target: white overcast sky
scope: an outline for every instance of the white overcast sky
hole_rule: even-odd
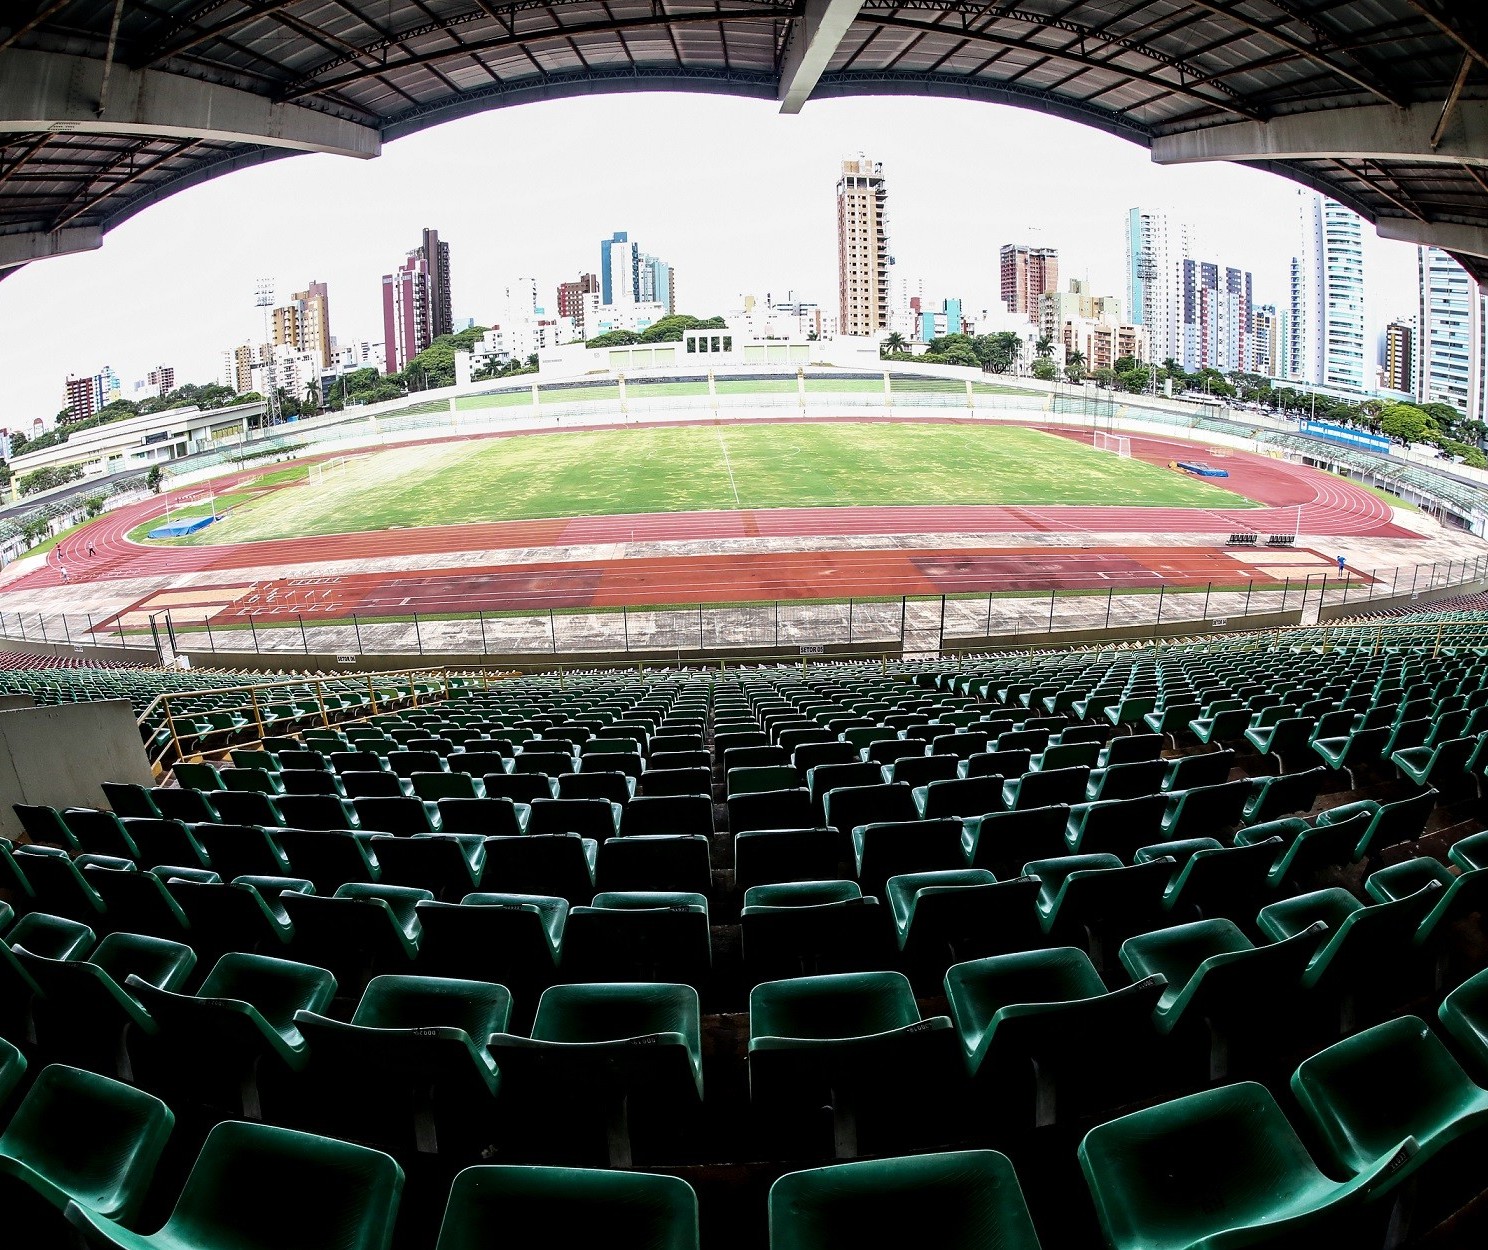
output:
[[[679,310],[709,316],[738,306],[741,293],[806,298],[835,307],[835,183],[840,159],[861,151],[882,162],[888,179],[891,248],[902,273],[923,277],[928,297],[960,296],[970,311],[997,299],[997,248],[1015,240],[1059,247],[1062,276],[1090,276],[1098,292],[1124,296],[1123,224],[1130,206],[1165,208],[1193,226],[1206,255],[1254,271],[1256,303],[1283,303],[1296,234],[1295,186],[1274,176],[1227,165],[1155,167],[1145,150],[1078,124],[1000,105],[906,97],[811,102],[800,116],[782,117],[772,103],[698,95],[637,94],[597,96],[496,110],[389,144],[376,161],[299,155],[217,179],[153,206],[105,236],[102,250],[33,264],[0,283],[0,427],[24,428],[64,406],[64,377],[112,366],[127,386],[159,362],[175,366],[178,383],[215,380],[222,350],[263,334],[254,281],[271,277],[281,298],[313,279],[329,282],[332,332],[342,341],[381,340],[380,282],[431,225],[450,243],[455,317],[490,324],[508,280],[533,275],[550,310],[556,283],[598,268],[599,240],[619,229],[676,268]],[[1381,241],[1366,227],[1366,283],[1372,323],[1415,311],[1414,248]]]

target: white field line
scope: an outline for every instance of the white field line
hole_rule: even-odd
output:
[[[726,443],[720,431],[717,436],[723,454],[732,492],[735,498],[736,508],[743,510],[736,484]]]

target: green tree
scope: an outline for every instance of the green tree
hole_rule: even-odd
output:
[[[1425,410],[1412,404],[1392,403],[1383,406],[1380,413],[1380,427],[1382,432],[1389,437],[1413,443],[1426,441],[1438,432],[1436,424]]]
[[[146,486],[152,493],[157,494],[161,492],[164,475],[163,469],[157,464],[152,466],[146,477]]]
[[[1039,380],[1048,381],[1054,380],[1057,372],[1056,367],[1050,359],[1041,356],[1032,361],[1031,370],[1032,376]]]
[[[634,345],[640,342],[639,334],[628,330],[620,329],[606,332],[586,341],[586,348],[605,348]]]
[[[1054,340],[1046,335],[1042,335],[1035,341],[1035,356],[1040,359],[1048,359],[1052,357],[1054,349]]]
[[[101,495],[95,495],[88,498],[85,502],[85,513],[87,517],[91,518],[99,516],[103,510],[105,502],[105,497]]]
[[[304,398],[302,407],[304,412],[313,413],[319,411],[322,406],[322,393],[320,384],[318,380],[311,380],[306,383]]]
[[[84,475],[80,464],[56,467],[42,467],[20,476],[16,481],[17,491],[22,495],[34,494],[52,489],[80,479]]]
[[[1118,371],[1118,380],[1121,386],[1126,390],[1133,393],[1142,393],[1147,389],[1151,381],[1152,373],[1145,365],[1136,364],[1132,367],[1124,371]]]
[[[895,331],[888,334],[881,345],[881,356],[897,354],[904,351],[906,344],[902,334]]]
[[[1075,382],[1082,380],[1086,361],[1084,354],[1077,348],[1069,353],[1066,360],[1066,375],[1070,381]]]
[[[1097,386],[1108,389],[1114,388],[1117,382],[1117,376],[1113,368],[1103,367],[1094,371],[1091,376]]]

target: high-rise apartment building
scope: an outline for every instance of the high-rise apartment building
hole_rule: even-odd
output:
[[[587,337],[585,330],[585,312],[586,302],[583,296],[599,292],[600,288],[599,278],[596,274],[584,273],[577,280],[559,284],[557,291],[557,313],[560,318],[568,318],[573,321],[577,334],[581,337]]]
[[[1384,333],[1380,378],[1380,385],[1384,389],[1414,394],[1416,386],[1415,352],[1416,348],[1416,326],[1411,320],[1397,319],[1388,324]]]
[[[306,290],[294,293],[287,304],[272,308],[270,315],[271,342],[275,347],[284,346],[314,356],[320,360],[322,367],[329,367],[331,360],[328,289],[326,284],[312,280]]]
[[[665,306],[670,314],[676,311],[674,270],[666,262],[641,250],[636,242],[629,240],[628,232],[616,231],[611,238],[600,241],[601,257],[599,280],[600,304],[613,306],[631,303],[656,303]]]
[[[1180,294],[1182,313],[1180,364],[1189,371],[1211,368],[1224,372],[1251,371],[1255,365],[1252,335],[1252,276],[1249,272],[1211,262],[1185,258],[1180,267]]]
[[[881,164],[861,156],[843,161],[836,188],[838,229],[839,271],[839,333],[845,336],[875,337],[888,326],[889,317],[889,272],[891,265],[887,227],[887,187]]]
[[[1039,297],[1046,292],[1057,291],[1059,284],[1058,249],[1006,243],[1000,250],[1000,296],[1009,313],[1022,314],[1035,321],[1039,315]]]
[[[427,229],[422,230],[421,242],[416,254],[426,262],[429,288],[429,322],[431,339],[455,332],[452,308],[449,244],[440,240],[437,230]]]
[[[390,374],[400,372],[416,356],[431,344],[434,337],[431,316],[432,290],[428,262],[417,250],[409,253],[397,271],[382,277],[385,371]]]
[[[1342,389],[1364,391],[1366,377],[1362,219],[1342,206],[1311,191],[1298,189],[1300,248],[1291,265],[1291,341],[1289,345],[1289,376],[1295,380]]]
[[[175,371],[172,366],[160,365],[148,372],[146,379],[147,386],[155,391],[156,397],[164,397],[175,389]]]
[[[65,382],[66,408],[69,420],[76,421],[92,415],[123,396],[119,379],[110,366],[105,365],[97,374],[83,377],[69,375]]]
[[[1121,323],[1121,301],[1113,295],[1094,295],[1087,279],[1071,279],[1066,290],[1046,291],[1039,295],[1035,303],[1034,311],[1041,335],[1057,341],[1062,337],[1064,323],[1082,320],[1098,321],[1110,324]]]
[[[1279,378],[1280,355],[1282,348],[1282,319],[1275,305],[1268,304],[1254,308],[1252,313],[1253,371],[1268,378]]]
[[[1172,223],[1166,213],[1133,208],[1129,210],[1126,237],[1126,312],[1132,323],[1147,328],[1150,357],[1155,362],[1180,359],[1183,349],[1183,304],[1181,294],[1181,265],[1191,252],[1187,225]]]
[[[1451,405],[1469,419],[1484,420],[1488,409],[1484,393],[1488,369],[1485,365],[1485,321],[1488,317],[1488,298],[1460,265],[1448,254],[1436,248],[1418,248],[1418,277],[1419,295],[1416,393],[1421,402],[1443,402]]]

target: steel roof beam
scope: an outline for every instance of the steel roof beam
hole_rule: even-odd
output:
[[[1433,247],[1455,254],[1488,258],[1488,227],[1437,221],[1423,221],[1407,217],[1380,216],[1376,221],[1377,232],[1382,238],[1422,246]]]
[[[1488,101],[1472,100],[1458,102],[1435,147],[1431,142],[1443,115],[1439,104],[1423,103],[1399,109],[1386,105],[1371,105],[1278,115],[1266,121],[1242,121],[1155,137],[1152,149],[1153,161],[1163,165],[1215,161],[1358,159],[1420,163],[1488,166]]]
[[[275,103],[251,92],[156,70],[132,70],[116,63],[111,70],[106,106],[99,101],[105,65],[101,59],[16,49],[0,52],[0,132],[92,133],[166,137],[257,145],[370,159],[381,152],[379,130],[298,105]]]
[[[0,271],[18,267],[37,260],[100,248],[102,240],[102,231],[97,227],[72,227],[49,232],[37,232],[21,234],[0,234]]]
[[[806,0],[804,15],[793,20],[781,68],[778,91],[781,113],[798,114],[816,86],[862,7],[863,0]]]

